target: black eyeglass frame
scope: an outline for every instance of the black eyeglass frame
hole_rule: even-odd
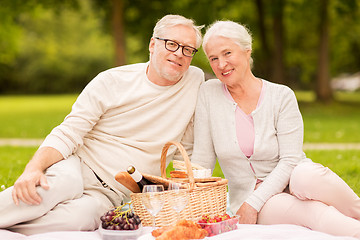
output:
[[[187,57],[192,57],[199,51],[195,48],[190,46],[187,46],[180,44],[173,40],[169,39],[168,39],[157,37],[154,38],[160,40],[165,41],[165,49],[172,52],[176,52],[181,46],[182,48],[182,54]],[[174,50],[168,49],[167,46],[167,42],[170,41],[176,44],[177,46],[178,47]],[[187,55],[184,52],[184,48],[191,48],[189,49],[193,50],[193,54],[191,56]]]

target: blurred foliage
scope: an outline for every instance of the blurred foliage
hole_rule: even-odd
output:
[[[49,0],[0,0],[0,93],[54,93],[79,92],[97,73],[114,66],[114,42],[111,31],[112,0],[67,0],[63,1]],[[180,1],[164,0],[121,0],[124,4],[123,18],[126,37],[126,58],[128,63],[143,62],[148,60],[148,45],[155,22],[166,14],[180,14],[195,20],[198,25],[208,25],[218,19],[230,19],[244,24],[251,30],[253,37],[253,56],[255,63],[254,74],[271,81],[271,76],[263,70],[270,67],[272,60],[271,55],[266,55],[261,39],[260,18],[257,4],[261,2],[263,6],[263,16],[266,33],[266,40],[270,53],[274,53],[274,40],[273,17],[278,0],[184,0]],[[284,0],[284,45],[286,76],[286,84],[296,88],[310,89],[314,87],[317,64],[319,37],[318,30],[319,18],[317,13],[319,1],[299,0]],[[359,71],[360,61],[360,25],[356,23],[360,16],[360,0],[330,0],[330,73],[332,77],[345,73],[354,73]],[[211,73],[211,69],[203,52],[201,50],[194,58],[192,64],[200,67],[205,71]]]
[[[13,11],[13,20],[3,24],[11,29],[15,29],[17,34],[13,39],[4,40],[2,46],[11,45],[13,49],[3,48],[0,52],[6,54],[8,60],[0,60],[0,92],[11,93],[21,92],[28,93],[47,93],[70,92],[78,92],[99,72],[111,66],[113,57],[111,36],[103,30],[101,19],[104,13],[95,11],[89,1],[78,1],[79,5],[75,4],[69,4],[77,1],[71,1],[66,5],[66,1],[52,6],[40,4],[34,4],[23,10]],[[2,28],[0,35],[4,32]]]

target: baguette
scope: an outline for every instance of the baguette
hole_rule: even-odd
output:
[[[139,193],[141,192],[139,187],[135,181],[133,179],[128,172],[122,171],[120,172],[119,172],[115,175],[115,179],[121,184],[131,191],[131,192],[135,193]]]

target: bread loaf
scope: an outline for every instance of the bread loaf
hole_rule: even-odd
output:
[[[128,172],[122,171],[120,172],[119,172],[115,175],[115,179],[121,184],[127,188],[134,193],[140,193],[140,189],[136,182],[133,179]]]

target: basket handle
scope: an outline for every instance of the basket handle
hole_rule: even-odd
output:
[[[162,150],[161,157],[161,176],[164,178],[166,178],[166,160],[167,152],[169,148],[171,145],[175,145],[179,150],[184,160],[187,171],[188,176],[190,185],[190,188],[193,189],[195,185],[195,181],[192,169],[191,163],[186,151],[182,145],[178,142],[172,141],[168,141],[164,146]]]

